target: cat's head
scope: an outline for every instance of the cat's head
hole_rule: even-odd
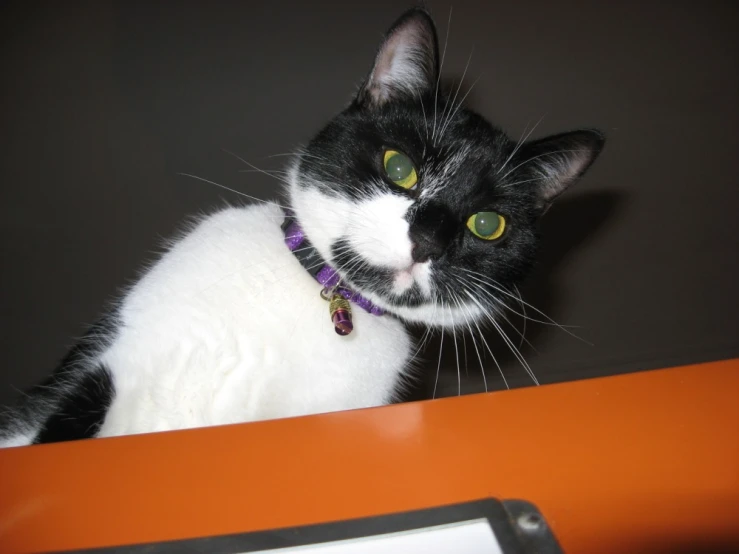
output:
[[[373,68],[351,104],[312,139],[291,170],[290,202],[307,236],[323,258],[337,269],[344,282],[384,309],[408,321],[447,327],[465,325],[496,313],[513,299],[513,288],[530,269],[537,246],[537,221],[554,199],[586,171],[602,149],[604,138],[597,130],[581,130],[518,144],[474,112],[460,105],[459,98],[440,89],[438,43],[434,22],[424,10],[414,9],[403,15],[390,29],[377,54]]]

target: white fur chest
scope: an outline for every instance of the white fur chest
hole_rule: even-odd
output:
[[[327,302],[319,296],[321,288],[284,245],[280,225],[284,216],[275,204],[225,210],[206,219],[158,262],[132,289],[121,305],[121,328],[113,344],[99,357],[112,371],[116,394],[99,435],[104,436],[259,420],[381,405],[390,401],[399,377],[410,359],[411,342],[402,324],[391,316],[375,317],[354,306],[355,331],[345,338],[336,334],[329,317]]]

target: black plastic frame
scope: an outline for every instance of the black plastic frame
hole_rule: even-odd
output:
[[[470,502],[405,512],[305,526],[228,535],[196,538],[144,544],[106,547],[74,552],[109,554],[236,554],[326,543],[382,535],[483,519],[489,523],[504,554],[563,554],[543,517],[533,504],[518,500],[502,501],[490,498]]]

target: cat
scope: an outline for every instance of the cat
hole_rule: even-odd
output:
[[[604,134],[592,129],[577,130],[535,140],[515,142],[440,87],[438,38],[434,22],[426,10],[415,7],[402,15],[385,34],[370,71],[350,103],[293,156],[287,172],[287,207],[272,202],[225,208],[198,221],[161,256],[69,353],[46,381],[35,387],[6,416],[0,432],[0,445],[5,447],[254,421],[384,405],[393,402],[409,375],[414,345],[405,324],[418,324],[437,329],[473,328],[492,322],[512,296],[511,291],[532,268],[538,244],[537,222],[557,197],[589,168],[604,147]]]

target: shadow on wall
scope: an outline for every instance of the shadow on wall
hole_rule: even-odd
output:
[[[494,361],[477,337],[477,345],[485,370],[484,379],[473,341],[468,333],[457,333],[456,350],[453,334],[446,334],[443,339],[438,332],[419,355],[418,381],[410,385],[402,400],[409,401],[505,389],[506,385],[511,388],[533,385],[533,381],[515,355],[495,329],[485,329],[485,339],[495,357]],[[542,244],[536,268],[520,291],[525,302],[557,321],[562,304],[561,289],[558,285],[558,269],[570,255],[604,230],[608,223],[613,221],[625,205],[625,194],[619,191],[602,190],[565,196],[554,204],[541,221]],[[506,332],[526,360],[532,358],[542,335],[553,331],[553,326],[528,322],[524,330],[523,317],[509,313],[510,325],[503,320]],[[525,315],[534,319],[545,320],[544,316],[527,307]],[[510,306],[517,312],[522,313],[520,305],[513,299]],[[414,330],[417,339],[421,339],[422,331]],[[501,376],[501,371],[505,376],[505,382]]]
[[[531,277],[525,284],[521,291],[526,301],[554,319],[559,311],[561,296],[557,294],[557,272],[571,254],[602,233],[609,223],[614,221],[626,204],[625,192],[611,190],[601,190],[566,196],[555,203],[547,214],[542,218],[540,230],[542,239],[536,267]],[[538,334],[542,333],[547,327],[538,325],[531,328],[531,335],[526,337],[534,343]]]

